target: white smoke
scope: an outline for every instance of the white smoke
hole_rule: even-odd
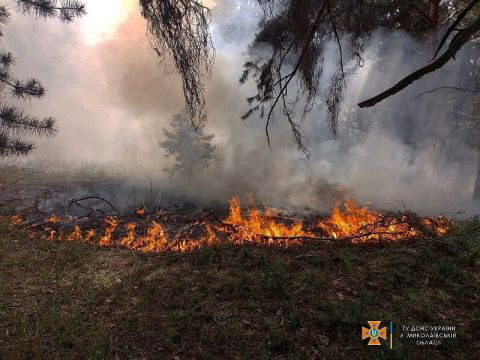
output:
[[[309,207],[322,210],[332,206],[343,194],[343,187],[347,188],[347,195],[388,208],[406,207],[431,213],[479,210],[469,200],[473,192],[477,153],[460,140],[452,139],[450,143],[463,158],[462,164],[448,161],[437,140],[447,135],[451,112],[446,111],[441,97],[435,94],[416,99],[416,95],[439,84],[447,85],[457,77],[455,64],[415,84],[403,92],[371,109],[361,110],[354,105],[393,84],[428,58],[428,54],[418,54],[421,45],[401,32],[393,35],[378,30],[365,53],[365,67],[350,79],[341,112],[339,137],[334,139],[328,129],[324,102],[320,99],[305,121],[305,131],[310,140],[311,160],[307,163],[302,161],[285,121],[278,116],[271,130],[273,150],[268,148],[264,130],[265,122],[259,119],[239,120],[247,108],[245,98],[255,93],[255,84],[239,85],[238,80],[260,17],[260,11],[251,1],[228,1],[216,2],[212,27],[217,55],[212,78],[208,81],[207,96],[209,119],[204,131],[214,135],[219,157],[197,177],[169,185],[167,174],[162,170],[170,165],[158,144],[163,138],[162,128],[167,127],[171,117],[183,109],[183,100],[179,78],[172,72],[166,73],[145,37],[145,25],[137,8],[119,28],[115,36],[93,47],[83,43],[80,26],[58,24],[17,17],[7,27],[3,45],[18,57],[17,74],[38,76],[49,89],[46,100],[26,106],[25,110],[40,116],[54,115],[59,121],[60,132],[55,139],[39,139],[37,151],[27,160],[32,163],[48,158],[50,164],[67,164],[71,166],[84,163],[120,164],[130,182],[144,183],[150,181],[202,201],[225,201],[234,194],[253,193],[256,197],[279,206]],[[326,85],[336,67],[337,49],[333,43],[327,52],[323,81]],[[352,129],[352,118],[361,115],[365,129]],[[404,124],[409,122],[414,124],[411,134]]]

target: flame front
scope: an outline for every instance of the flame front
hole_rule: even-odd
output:
[[[249,210],[247,216],[243,218],[242,213],[240,199],[235,196],[230,200],[230,212],[229,216],[224,222],[235,228],[238,235],[238,241],[258,242],[262,239],[279,240],[290,238],[292,244],[295,238],[315,236],[311,234],[303,231],[303,223],[295,220],[291,225],[286,225],[277,219],[280,214],[273,209],[269,208],[265,208],[265,214],[262,214],[259,209],[254,208]]]
[[[357,233],[366,226],[374,224],[378,218],[378,214],[369,210],[365,207],[358,207],[354,201],[349,199],[344,203],[345,211],[343,213],[338,203],[334,209],[333,208],[332,214],[329,219],[319,222],[319,227],[323,230],[330,236],[334,238],[341,238],[350,236]]]
[[[444,235],[451,227],[451,223],[448,219],[440,217],[435,219],[429,218],[421,218],[420,222],[417,216],[410,213],[406,213],[385,215],[370,210],[366,207],[359,207],[353,200],[347,199],[344,205],[345,210],[342,211],[339,204],[333,209],[332,214],[328,219],[319,221],[318,226],[328,235],[336,239],[349,239],[355,242],[359,242],[373,240],[392,240],[411,239],[423,233],[429,232],[433,235]]]
[[[310,222],[308,226],[302,221],[284,217],[279,210],[266,207],[262,209],[255,207],[253,196],[249,197],[249,210],[242,211],[240,199],[236,196],[230,200],[230,214],[223,220],[216,217],[193,221],[179,228],[176,220],[168,225],[161,212],[150,214],[143,208],[137,209],[126,223],[125,217],[109,216],[105,217],[101,225],[94,228],[90,226],[85,231],[76,223],[70,231],[66,231],[64,225],[75,218],[68,217],[62,218],[54,215],[50,216],[43,222],[28,225],[20,214],[10,217],[11,226],[26,228],[32,236],[39,236],[46,240],[82,241],[88,243],[95,243],[101,246],[119,246],[142,252],[162,252],[169,251],[186,252],[224,242],[239,244],[247,244],[289,246],[297,246],[307,241],[335,239],[354,242],[406,240],[421,236],[443,235],[451,229],[451,222],[444,218],[422,218],[410,213],[388,214],[384,215],[359,206],[352,200],[348,200],[343,204],[344,211],[338,203],[329,217]]]

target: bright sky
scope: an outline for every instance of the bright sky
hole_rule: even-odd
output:
[[[216,4],[218,0],[203,0],[203,5],[207,6],[205,7],[213,8]]]
[[[137,1],[135,0],[83,0],[87,8],[87,15],[80,20],[81,24],[82,33],[86,43],[91,46],[94,46],[108,39],[114,35],[118,27],[127,19],[130,12],[136,9]],[[215,7],[217,0],[203,0],[203,4],[208,7],[211,8]]]
[[[136,0],[84,0],[87,10],[87,15],[80,20],[81,24],[81,31],[86,43],[91,46],[94,46],[106,40],[114,35],[117,29],[128,17],[130,11],[134,10],[136,4]]]

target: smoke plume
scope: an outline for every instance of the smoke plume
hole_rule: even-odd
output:
[[[321,211],[331,208],[336,201],[348,196],[386,208],[406,207],[432,213],[453,213],[459,210],[477,211],[470,201],[475,179],[478,152],[459,136],[450,136],[456,114],[440,94],[417,95],[439,86],[458,83],[460,75],[452,64],[371,109],[361,110],[354,104],[383,90],[429,58],[421,44],[402,33],[390,34],[380,30],[374,34],[364,55],[365,66],[349,80],[340,116],[338,138],[333,137],[326,123],[325,104],[321,98],[303,122],[310,144],[311,160],[303,162],[286,124],[279,115],[271,129],[272,149],[267,146],[263,120],[252,118],[245,121],[239,119],[247,108],[245,98],[255,93],[254,84],[238,85],[243,63],[254,51],[269,51],[249,48],[260,17],[260,11],[251,1],[216,1],[212,24],[216,61],[207,89],[208,119],[204,132],[215,135],[212,142],[217,148],[217,157],[194,177],[171,183],[164,169],[172,164],[158,144],[165,140],[162,128],[168,127],[172,116],[182,112],[184,105],[180,81],[169,64],[161,64],[145,36],[145,23],[135,6],[113,35],[94,46],[87,44],[82,37],[82,24],[64,25],[17,16],[7,27],[3,45],[18,57],[17,73],[38,76],[50,91],[42,102],[23,105],[25,111],[41,116],[54,115],[61,130],[56,138],[37,140],[37,151],[24,162],[35,165],[48,158],[48,167],[73,166],[88,163],[100,163],[121,168],[125,181],[134,184],[152,183],[193,200],[205,203],[226,201],[234,194],[252,193],[260,200],[279,206],[310,208]],[[333,43],[325,55],[326,63],[322,81],[327,85],[335,70],[338,52]]]

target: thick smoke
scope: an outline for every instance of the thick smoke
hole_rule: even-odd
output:
[[[27,106],[25,110],[40,115],[53,115],[59,119],[60,132],[56,138],[40,140],[35,154],[27,160],[32,163],[47,159],[49,166],[76,166],[83,163],[101,163],[122,168],[122,176],[132,184],[154,183],[165,189],[202,202],[224,202],[234,194],[252,193],[261,200],[279,206],[309,207],[323,212],[346,195],[387,208],[406,207],[432,213],[476,210],[470,199],[473,190],[478,154],[459,137],[449,137],[454,115],[439,93],[416,97],[425,90],[458,82],[455,63],[371,109],[361,110],[354,104],[381,91],[427,60],[429,54],[419,53],[422,46],[404,34],[389,34],[378,30],[365,54],[365,67],[350,79],[340,117],[339,137],[334,139],[328,129],[324,102],[320,99],[305,121],[305,131],[310,141],[311,161],[302,162],[286,123],[278,116],[271,130],[272,149],[268,148],[262,119],[239,120],[247,108],[245,98],[255,93],[254,84],[239,85],[238,80],[260,17],[260,11],[250,1],[216,1],[212,26],[217,55],[212,77],[208,82],[207,97],[209,119],[203,132],[216,135],[213,140],[218,149],[216,159],[196,177],[170,183],[165,168],[171,165],[158,143],[164,140],[162,128],[167,127],[172,116],[183,111],[183,98],[179,79],[168,64],[161,66],[145,35],[145,24],[136,8],[113,36],[94,47],[82,43],[81,25],[54,24],[18,17],[8,27],[3,45],[13,51],[20,59],[17,68],[19,74],[38,75],[50,91],[44,101]],[[335,69],[339,49],[333,44],[325,55],[326,61],[323,82],[327,84]]]

